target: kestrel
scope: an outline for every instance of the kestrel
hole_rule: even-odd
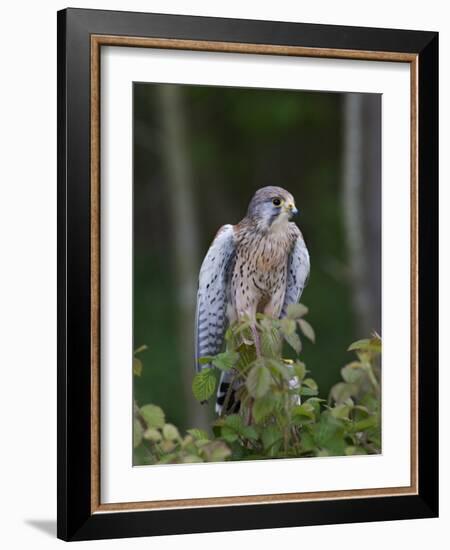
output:
[[[301,231],[290,219],[298,212],[292,194],[280,187],[270,186],[259,189],[251,199],[246,216],[236,225],[225,225],[220,228],[205,257],[200,270],[195,327],[195,361],[197,371],[211,366],[199,364],[199,357],[217,355],[221,350],[227,325],[244,318],[255,319],[258,311],[273,318],[280,318],[286,315],[288,305],[298,303],[308,277],[310,268],[309,255]],[[216,403],[216,411],[220,414],[230,381],[230,372],[223,372],[219,386]]]

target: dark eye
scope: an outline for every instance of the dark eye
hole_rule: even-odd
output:
[[[272,201],[273,205],[277,206],[277,207],[281,205],[281,200],[278,198],[274,198]]]

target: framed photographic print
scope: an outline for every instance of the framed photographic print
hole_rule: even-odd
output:
[[[58,443],[58,537],[75,540],[430,517],[438,515],[437,208],[438,35],[433,32],[349,27],[74,9],[58,12],[58,252],[59,256]]]

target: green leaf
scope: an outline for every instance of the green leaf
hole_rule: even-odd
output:
[[[187,432],[189,434],[196,440],[201,439],[208,439],[209,437],[208,433],[204,430],[196,428],[192,428],[194,429],[188,429]]]
[[[202,452],[208,462],[222,461],[231,455],[231,451],[228,446],[224,442],[215,440],[202,448]]]
[[[381,353],[382,347],[381,338],[377,336],[370,339],[362,339],[354,342],[348,347],[348,351],[353,351],[357,350],[375,353],[376,354]]]
[[[231,443],[235,442],[239,437],[239,434],[235,431],[227,426],[223,426],[221,430],[221,436],[226,442]]]
[[[264,357],[276,358],[280,355],[282,340],[281,336],[278,330],[272,326],[272,322],[264,322],[267,320],[263,320],[260,324],[262,328],[260,338],[261,348],[261,352]]]
[[[287,309],[287,316],[291,319],[297,319],[304,316],[304,315],[308,313],[308,308],[302,304],[298,303],[299,304],[290,304]]]
[[[382,351],[382,341],[380,336],[376,334],[370,341],[371,351],[375,352],[376,353],[381,353]]]
[[[271,371],[276,375],[280,375],[284,380],[289,381],[292,377],[292,372],[290,368],[286,364],[281,361],[274,359],[267,359],[267,363],[269,366]]]
[[[310,340],[310,341],[315,342],[315,335],[314,331],[312,327],[307,321],[303,319],[299,319],[298,321],[300,328],[305,336]]]
[[[277,329],[278,323],[278,321],[271,318],[265,316],[261,314],[257,313],[256,318],[260,320],[259,325],[260,327],[262,332],[271,332]]]
[[[361,350],[366,350],[368,345],[369,345],[370,340],[368,339],[362,339],[354,342],[348,347],[348,351]]]
[[[307,387],[315,391],[319,390],[318,389],[318,386],[316,382],[311,378],[308,378],[303,380],[302,384]]]
[[[370,411],[365,406],[359,405],[354,405],[352,408],[352,416],[355,421],[358,421],[368,417],[370,415]]]
[[[244,425],[241,432],[243,437],[249,440],[257,440],[258,438],[258,434],[256,430],[253,426],[250,426]]]
[[[300,438],[301,446],[303,451],[306,452],[313,450],[315,448],[315,444],[314,439],[311,433],[302,428]]]
[[[187,454],[189,455],[185,455],[182,459],[182,463],[199,463],[203,462],[203,459],[200,457],[196,455],[192,454]]]
[[[365,366],[369,365],[371,360],[372,360],[372,354],[370,351],[362,350],[356,350],[355,352],[357,356],[359,361]]]
[[[360,401],[361,405],[365,406],[370,412],[377,412],[379,409],[380,404],[378,399],[373,395],[369,393],[367,393],[362,397]]]
[[[153,455],[149,452],[148,447],[143,445],[139,445],[133,449],[133,466],[140,466],[145,465],[154,464],[156,461]]]
[[[306,402],[302,404],[294,407],[293,407],[292,411],[292,415],[295,416],[306,416],[309,418],[314,418],[315,414],[315,407],[310,403]]]
[[[144,433],[144,438],[150,441],[157,442],[159,442],[162,438],[160,431],[155,428],[148,428]]]
[[[242,322],[236,324],[233,328],[232,330],[233,330],[234,335],[236,335],[244,331],[250,331],[251,329],[250,322],[246,321],[240,321]]]
[[[233,327],[231,324],[227,329],[225,333],[225,340],[228,342],[232,340],[233,340]]]
[[[185,452],[196,452],[195,444],[194,443],[194,439],[191,435],[187,434],[181,442],[181,448],[185,450],[187,451]]]
[[[311,404],[314,408],[316,416],[320,414],[320,410],[321,408],[320,403],[325,402],[326,400],[316,397],[310,397],[304,402]]]
[[[198,359],[199,364],[202,365],[206,365],[212,363],[214,356],[203,356]]]
[[[332,387],[330,394],[332,399],[339,404],[345,402],[349,397],[353,396],[357,393],[358,389],[357,385],[340,382]]]
[[[367,452],[364,448],[360,447],[352,446],[347,446],[345,449],[345,455],[349,456],[356,455],[365,455],[368,453]]]
[[[170,454],[166,454],[159,459],[158,464],[173,464],[178,462],[177,457],[175,453],[168,453]]]
[[[198,448],[200,448],[210,443],[210,440],[208,439],[200,439],[195,441],[195,446]]]
[[[301,405],[295,406],[292,410],[292,414],[293,422],[297,424],[302,424],[302,423],[315,420],[315,409],[313,405],[309,403],[304,403]]]
[[[297,354],[299,354],[302,348],[302,346],[300,338],[297,333],[294,332],[293,334],[284,334],[284,337],[287,343],[295,350]]]
[[[165,425],[165,415],[162,409],[156,405],[148,404],[140,408],[140,413],[143,418],[148,426],[148,427],[161,428]]]
[[[240,357],[239,353],[232,351],[221,353],[217,355],[213,358],[212,363],[218,368],[223,371],[227,371],[232,369],[238,361]]]
[[[246,382],[246,386],[249,392],[253,397],[258,398],[262,397],[266,394],[270,387],[271,376],[269,371],[263,364],[257,364],[252,367],[248,375]]]
[[[344,381],[351,384],[356,382],[363,376],[364,372],[361,363],[355,361],[345,366],[341,369],[341,374]]]
[[[207,401],[211,397],[215,390],[216,386],[216,376],[214,370],[210,368],[206,368],[195,375],[192,385],[192,390],[195,398],[200,402]]]
[[[301,381],[304,379],[306,372],[306,368],[304,363],[297,361],[296,361],[293,366],[294,371],[297,378]]]
[[[134,448],[138,447],[142,441],[143,433],[143,429],[141,424],[138,419],[134,419],[133,428],[133,444]]]
[[[274,409],[276,405],[276,400],[272,393],[268,393],[263,397],[255,400],[253,406],[252,413],[254,418],[257,423],[261,422],[267,418],[271,414]]]
[[[140,359],[134,357],[133,360],[133,374],[136,376],[141,376],[143,368],[143,367],[142,363]]]
[[[307,387],[303,387],[303,385],[300,390],[300,395],[305,396],[316,396],[318,393],[318,391]]]
[[[250,440],[254,440],[258,438],[258,434],[253,426],[247,426],[244,422],[242,417],[237,414],[233,414],[225,417],[224,424],[221,430],[221,435],[226,441],[231,442],[235,441],[240,436]]]
[[[224,425],[238,433],[240,433],[240,431],[243,425],[243,420],[241,416],[237,414],[231,414],[233,415],[226,416],[224,421]]]
[[[331,413],[333,417],[341,419],[348,419],[351,408],[350,406],[344,404],[340,404],[330,409],[330,413]]]
[[[164,453],[170,453],[176,448],[176,444],[173,441],[166,439],[161,442],[160,447]]]
[[[282,439],[282,434],[278,428],[274,425],[268,425],[262,432],[261,437],[263,444],[263,446],[266,451],[271,450],[272,454],[276,454],[278,445]]]
[[[225,417],[224,424],[221,429],[221,437],[227,441],[227,442],[231,443],[237,440],[239,436],[242,432],[243,425],[243,421],[242,416],[235,414]]]
[[[308,378],[303,380],[301,387],[300,394],[304,396],[314,396],[318,394],[318,387],[316,382],[311,378]]]
[[[178,440],[180,439],[180,435],[178,429],[172,424],[168,423],[164,425],[162,432],[165,439],[171,441]]]
[[[295,320],[288,318],[283,318],[280,322],[280,329],[283,334],[288,335],[292,335],[296,330],[296,324]]]
[[[378,422],[377,416],[373,415],[354,423],[352,427],[352,431],[355,432],[361,432],[366,430],[375,426],[377,426]]]
[[[330,413],[324,412],[321,416],[318,424],[314,426],[314,434],[316,443],[320,447],[326,447],[331,444],[331,440],[343,432],[343,426],[342,421],[333,417]]]
[[[243,343],[237,348],[240,358],[238,362],[235,367],[237,371],[245,373],[248,369],[249,365],[255,361],[256,357],[256,352],[254,346],[249,346]]]
[[[342,456],[344,455],[347,444],[343,435],[342,431],[341,431],[329,439],[326,445],[326,448],[328,452],[328,455],[337,456]]]

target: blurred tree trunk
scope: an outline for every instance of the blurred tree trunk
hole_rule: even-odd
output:
[[[203,428],[207,426],[207,410],[195,401],[191,388],[194,371],[194,326],[198,272],[199,245],[198,234],[198,226],[195,214],[194,197],[186,131],[186,120],[182,89],[175,85],[158,85],[157,89],[160,111],[162,134],[162,153],[163,163],[167,177],[169,208],[171,216],[168,221],[173,238],[173,262],[178,293],[178,317],[177,321],[179,350],[182,372],[182,382],[186,408],[188,412],[187,422],[189,426]]]
[[[361,337],[369,336],[371,332],[375,330],[381,333],[381,95],[348,93],[344,95],[343,115],[344,139],[343,189],[343,207],[350,272],[353,306]]]

